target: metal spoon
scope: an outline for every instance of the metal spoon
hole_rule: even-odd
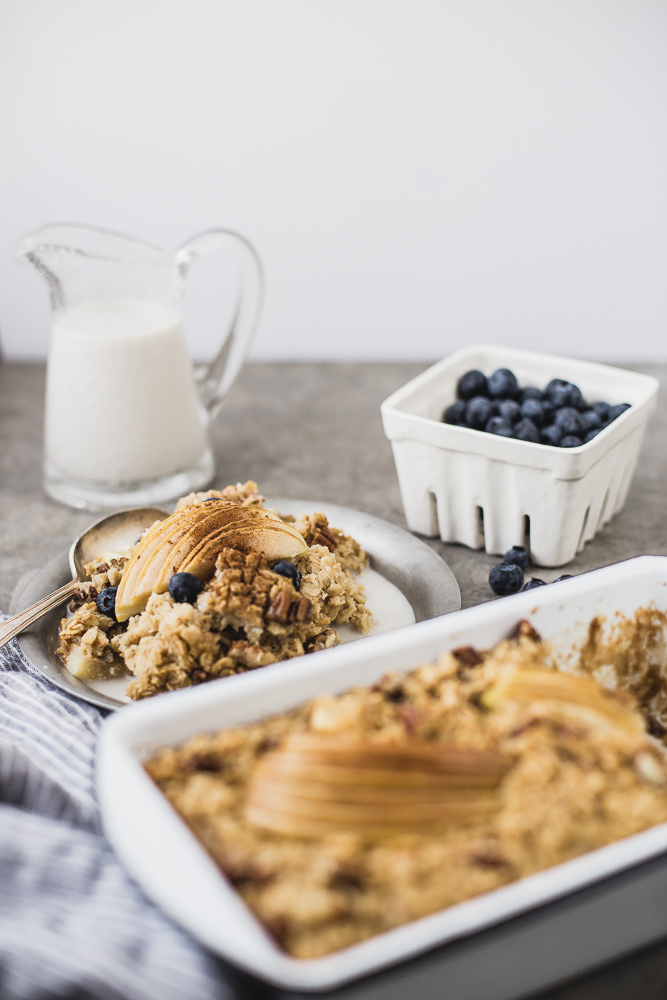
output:
[[[146,529],[157,520],[162,520],[168,516],[168,512],[156,507],[138,507],[119,511],[103,518],[94,523],[73,542],[69,551],[69,563],[73,579],[63,587],[0,624],[0,648],[49,611],[68,600],[85,577],[84,566],[105,551],[122,551],[135,544]]]

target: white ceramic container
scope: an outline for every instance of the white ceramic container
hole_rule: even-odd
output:
[[[488,648],[504,637],[520,618],[527,618],[568,663],[585,638],[588,624],[594,615],[632,614],[651,602],[667,610],[667,558],[642,557],[559,583],[404,628],[321,653],[133,705],[107,720],[101,734],[98,765],[98,790],[106,831],[122,862],[152,898],[205,945],[243,969],[288,990],[325,990],[404,960],[448,942],[465,939],[465,945],[483,936],[483,930],[533,910],[532,930],[546,922],[544,905],[667,852],[667,823],[655,827],[509,885],[392,930],[334,954],[313,960],[297,960],[282,953],[144,771],[140,763],[158,747],[178,744],[198,732],[238,725],[289,709],[322,692],[340,692],[357,684],[371,684],[387,671],[404,671],[433,660],[440,652],[466,643]],[[667,933],[663,895],[653,906],[641,904],[630,921],[626,912],[615,913],[612,902],[602,911],[616,922],[613,935],[597,935],[595,926],[576,948],[558,948],[549,968],[525,968],[522,981],[534,989]],[[479,972],[473,946],[468,958],[458,950],[458,974],[464,983]],[[488,999],[513,995],[495,975],[482,994]],[[446,997],[472,997],[468,986],[459,993],[453,986]],[[395,996],[372,988],[367,996]],[[398,983],[410,965],[395,971]],[[571,924],[566,922],[559,934],[563,940]],[[542,937],[530,949],[538,954]]]
[[[459,351],[439,362],[392,394],[381,406],[385,434],[391,441],[408,527],[417,533],[501,555],[515,543],[529,546],[533,563],[555,567],[567,563],[625,503],[647,422],[655,404],[659,382],[649,376],[599,364],[502,347],[479,345]],[[501,366],[513,370],[521,386],[532,385],[543,389],[553,377],[577,383],[587,401],[628,402],[632,406],[588,443],[576,448],[564,449],[507,438],[442,423],[443,410],[455,400],[458,377],[470,369],[479,369],[488,375]]]

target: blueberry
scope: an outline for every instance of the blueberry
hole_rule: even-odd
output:
[[[582,446],[583,442],[578,436],[574,435],[566,435],[561,438],[559,447],[564,448],[570,448]]]
[[[510,438],[515,436],[512,426],[500,416],[492,416],[489,420],[485,427],[486,432]]]
[[[588,443],[590,441],[600,433],[600,429],[594,429],[587,432],[584,437],[584,443]]]
[[[514,428],[514,436],[520,440],[536,443],[540,443],[540,433],[537,427],[533,421],[526,418],[518,422]]]
[[[620,403],[609,407],[609,422],[611,422],[618,418],[625,411],[630,408],[630,404],[626,403]]]
[[[592,430],[597,430],[601,429],[603,423],[598,414],[592,409],[584,410],[580,415],[581,430],[586,433]]]
[[[599,401],[591,404],[591,408],[599,417],[603,425],[609,422],[609,417],[610,405],[603,401]]]
[[[566,401],[566,405],[582,410],[587,408],[587,404],[578,386],[572,383],[567,383],[565,389]]]
[[[532,421],[535,425],[540,426],[545,423],[545,409],[542,401],[534,398],[527,398],[521,405],[521,416]]]
[[[523,572],[520,566],[508,563],[501,563],[492,568],[489,575],[489,584],[492,590],[500,596],[505,596],[516,593],[521,589],[524,579]]]
[[[296,591],[300,590],[301,576],[300,572],[297,568],[290,560],[280,560],[271,567],[274,572],[291,580]]]
[[[442,419],[444,423],[457,425],[463,423],[465,420],[466,402],[462,400],[459,400],[447,407],[443,414]]]
[[[522,589],[524,591],[528,591],[538,587],[546,585],[544,581],[538,578],[533,577],[530,581],[526,582]]]
[[[511,424],[513,424],[518,420],[521,413],[521,409],[518,403],[512,399],[503,399],[497,403],[497,409],[498,415]]]
[[[580,416],[577,410],[572,407],[562,407],[555,412],[554,423],[559,427],[563,435],[579,435],[582,431],[582,425]]]
[[[108,617],[116,621],[115,606],[117,587],[107,587],[102,590],[96,600],[96,606],[99,613]]]
[[[521,399],[523,403],[530,399],[541,401],[543,397],[543,394],[541,390],[532,386],[527,386],[521,390]]]
[[[491,401],[487,397],[481,396],[475,396],[467,403],[465,416],[466,422],[470,427],[478,429],[483,429],[491,417],[492,405]]]
[[[573,578],[573,574],[564,574],[552,582],[560,582],[569,579]]]
[[[525,547],[519,545],[515,545],[505,553],[503,559],[504,563],[517,565],[524,571],[528,565],[529,557]]]
[[[486,378],[482,372],[478,370],[471,370],[462,375],[457,384],[457,392],[459,399],[467,401],[475,396],[486,395],[488,391]]]
[[[562,430],[555,424],[554,424],[543,429],[541,433],[541,439],[543,444],[550,445],[555,447],[559,446],[562,436]]]
[[[549,397],[545,396],[542,401],[542,406],[544,414],[544,425],[547,425],[553,422],[553,418],[556,411],[556,408]]]
[[[545,394],[556,407],[568,406],[578,409],[586,409],[587,405],[578,386],[560,379],[555,379],[550,382],[545,391]]]
[[[202,584],[198,578],[193,574],[186,572],[180,572],[173,575],[169,582],[169,593],[173,600],[178,603],[185,603],[194,604],[195,600],[202,589]]]
[[[568,384],[565,380],[558,378],[553,378],[547,385],[544,391],[545,396],[550,396],[555,390],[563,388]]]
[[[516,377],[511,370],[504,368],[500,368],[493,372],[487,381],[489,396],[496,398],[501,398],[505,399],[515,397],[520,391]]]

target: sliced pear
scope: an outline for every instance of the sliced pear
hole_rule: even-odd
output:
[[[557,702],[587,712],[594,712],[608,723],[629,731],[644,731],[645,724],[638,712],[618,701],[612,694],[607,692],[591,677],[555,671],[532,669],[519,669],[500,678],[483,694],[482,702],[490,708],[497,708],[509,701],[529,706],[536,702]]]
[[[261,757],[250,780],[246,803],[246,816],[251,824],[280,833],[300,837],[317,837],[348,829],[371,838],[404,832],[427,832],[488,815],[499,807],[498,787],[511,762],[497,752],[422,743],[387,744],[346,737],[327,737],[307,733],[291,735],[281,749]]]
[[[188,571],[204,580],[212,575],[218,553],[224,546],[247,551],[263,552],[269,560],[291,558],[307,549],[307,545],[301,534],[291,525],[274,518],[269,512],[255,508],[243,508],[229,501],[216,498],[180,510],[152,527],[146,534],[126,565],[116,596],[116,616],[119,623],[143,611],[152,592],[162,593],[167,590],[171,577],[174,573]]]

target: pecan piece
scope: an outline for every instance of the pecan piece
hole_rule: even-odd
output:
[[[323,545],[333,552],[337,547],[337,541],[331,532],[325,527],[318,526],[317,531],[313,539],[312,545],[313,544]]]
[[[290,595],[287,590],[282,589],[276,596],[266,612],[265,617],[266,621],[274,620],[282,624],[286,624],[289,620],[289,615],[291,600]]]
[[[451,651],[451,655],[458,660],[461,665],[467,667],[473,667],[482,663],[484,658],[473,646],[462,646],[456,648]]]
[[[312,610],[312,602],[307,597],[302,597],[299,601],[297,606],[296,619],[301,622],[305,622],[310,618]]]

